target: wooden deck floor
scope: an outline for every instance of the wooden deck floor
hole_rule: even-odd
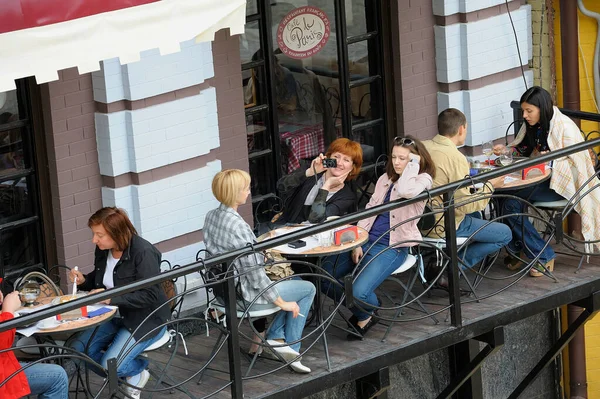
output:
[[[383,367],[401,362],[487,332],[496,326],[509,324],[525,318],[589,296],[593,292],[600,291],[600,257],[590,258],[590,264],[585,264],[579,273],[574,273],[580,259],[560,254],[556,261],[554,274],[560,280],[556,282],[547,277],[535,278],[525,276],[513,286],[502,292],[478,302],[471,296],[462,297],[463,328],[451,327],[447,310],[437,315],[439,323],[435,324],[430,317],[417,321],[396,323],[385,342],[381,342],[386,327],[381,323],[373,327],[364,341],[347,341],[345,332],[333,327],[326,329],[332,370],[328,372],[322,342],[317,342],[304,356],[302,362],[313,369],[312,373],[306,375],[296,374],[285,368],[263,376],[256,376],[281,367],[281,363],[266,359],[259,359],[252,372],[253,377],[244,381],[244,398],[284,397],[288,398],[303,397],[374,372]],[[188,356],[181,346],[168,373],[178,382],[193,377],[184,387],[195,397],[200,398],[215,392],[214,398],[230,398],[227,345],[223,346],[198,384],[194,374],[205,365],[218,336],[214,329],[208,338],[205,334],[186,337]],[[497,291],[515,279],[506,279],[509,274],[499,259],[487,276],[493,279],[485,279],[476,290],[480,298]],[[424,297],[423,302],[430,311],[438,310],[448,305],[448,295],[442,291],[436,290],[431,297]],[[174,399],[187,398],[187,394],[177,391],[171,395],[164,393],[143,393],[141,398],[160,397]],[[160,367],[165,362],[168,355],[166,350],[152,355]],[[410,310],[401,319],[424,317],[422,312]],[[394,297],[401,294],[394,285],[387,285],[383,288]],[[96,376],[92,380],[92,388],[97,391],[101,380]],[[332,323],[339,325],[346,324],[337,315]],[[332,303],[327,300],[324,314],[328,314]],[[243,371],[247,369],[249,362],[244,359],[242,363]],[[241,346],[247,349],[249,342],[241,339]],[[101,392],[99,397],[104,398],[109,395]],[[153,386],[152,379],[146,388]]]

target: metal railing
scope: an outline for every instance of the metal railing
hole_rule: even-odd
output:
[[[193,291],[204,288],[210,288],[216,284],[222,284],[226,294],[225,299],[227,330],[226,338],[229,351],[229,370],[231,395],[235,398],[242,398],[242,383],[244,379],[241,366],[239,321],[236,316],[236,292],[234,274],[230,266],[238,257],[265,250],[297,240],[349,224],[353,224],[363,219],[419,202],[428,201],[441,195],[444,202],[443,212],[445,223],[445,246],[444,255],[449,267],[446,271],[448,276],[449,305],[436,312],[449,310],[452,327],[461,327],[462,323],[461,294],[459,284],[459,261],[455,221],[455,208],[457,204],[454,197],[456,190],[524,169],[528,167],[560,158],[600,145],[600,138],[549,153],[545,155],[510,165],[426,191],[411,199],[395,201],[338,218],[334,220],[300,230],[259,243],[250,243],[245,247],[184,266],[178,267],[150,278],[135,282],[129,285],[112,289],[28,314],[17,318],[0,323],[0,332],[39,321],[45,318],[69,311],[107,299],[117,297],[130,292],[205,270],[206,268],[218,265],[226,265],[229,272],[221,282],[205,284],[194,288]],[[116,370],[107,370],[107,376],[116,376]],[[334,315],[324,321],[328,327]],[[114,381],[110,384],[113,390],[118,384]],[[184,296],[193,290],[179,294]],[[324,273],[321,269],[315,274]],[[387,319],[393,323],[398,320]],[[332,280],[332,276],[324,276]]]

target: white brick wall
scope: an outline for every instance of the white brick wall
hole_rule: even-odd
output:
[[[183,266],[193,263],[196,259],[196,254],[199,250],[205,248],[203,241],[194,244],[171,251],[162,254],[162,259],[170,262],[172,266],[178,265]],[[202,306],[207,303],[206,293],[205,289],[198,289],[185,295],[182,307],[183,312],[191,311],[198,312]],[[203,285],[203,280],[197,271],[185,276],[185,278],[181,277],[176,281],[177,292],[181,294],[184,290],[190,291],[199,286]]]
[[[202,229],[206,213],[218,206],[218,202],[214,197],[211,190],[213,176],[221,170],[221,162],[218,160],[207,163],[206,167],[142,185],[132,185],[115,189],[106,187],[102,187],[102,198],[103,206],[117,206],[125,209],[128,213],[139,234],[151,243],[159,242]]]
[[[171,54],[161,55],[159,49],[154,49],[141,52],[139,61],[121,65],[119,58],[102,61],[100,71],[92,72],[94,99],[99,102],[108,103],[121,100],[137,100],[150,97],[199,84],[214,76],[214,70],[211,43],[207,42],[195,43],[193,39],[180,44],[181,51]]]
[[[130,172],[141,172],[206,154],[212,149],[219,147],[219,137],[215,88],[209,88],[201,91],[198,95],[184,98],[153,106],[131,111],[127,110],[107,114],[95,113],[96,137],[101,175],[116,176]]]
[[[522,76],[514,79],[472,90],[460,91],[448,93],[438,92],[437,100],[438,104],[438,113],[448,108],[456,108],[464,112],[467,118],[468,132],[466,146],[477,146],[488,140],[504,137],[507,127],[513,120],[513,113],[509,103],[514,100],[519,100],[525,89]],[[528,87],[533,86],[533,71],[526,71],[526,78]]]
[[[433,0],[433,15],[446,16],[458,13],[466,13],[491,7],[497,5],[505,3],[505,0]]]
[[[463,23],[434,27],[436,51],[437,82],[449,83],[464,80],[471,80],[510,69],[520,66],[519,57],[512,27],[508,14],[502,14],[494,17],[469,23]],[[531,5],[524,5],[516,11],[511,13],[517,34],[522,63],[526,65],[532,56]]]
[[[199,242],[194,244],[171,251],[162,254],[162,259],[166,259],[170,262],[172,266],[177,265],[184,266],[195,262],[198,251],[205,248],[204,242]]]

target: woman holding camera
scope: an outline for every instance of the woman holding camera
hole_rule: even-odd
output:
[[[118,306],[120,315],[101,325],[97,330],[91,329],[84,331],[71,346],[79,352],[86,353],[106,369],[110,358],[118,358],[117,373],[118,377],[127,378],[129,395],[135,399],[140,397],[140,389],[144,387],[150,376],[147,369],[148,360],[141,355],[146,348],[162,337],[166,327],[158,328],[170,319],[170,311],[165,293],[157,284],[102,301],[102,303]],[[107,289],[117,288],[158,275],[160,271],[161,253],[149,242],[140,237],[124,210],[114,207],[105,207],[94,213],[88,220],[88,226],[93,234],[92,242],[96,245],[93,271],[86,275],[72,268],[69,275],[71,281],[76,280],[79,289],[88,291],[92,294]]]
[[[262,266],[264,262],[262,253],[253,253],[241,257],[234,263],[244,301],[251,302],[255,300],[251,310],[258,310],[262,307],[270,307],[274,305],[282,309],[275,317],[267,336],[267,342],[286,362],[298,358],[301,344],[300,341],[308,312],[313,301],[316,289],[311,282],[300,280],[287,280],[279,282],[276,286],[268,288],[271,283]],[[235,168],[217,173],[212,181],[212,191],[217,200],[221,203],[219,207],[207,213],[203,229],[205,238],[206,250],[214,255],[243,248],[256,242],[256,238],[251,228],[238,213],[238,207],[246,202],[250,192],[250,175],[246,172]],[[311,369],[303,365],[298,359],[289,364],[298,373],[309,373]]]
[[[425,200],[359,221],[358,225],[369,232],[369,241],[361,247],[357,247],[349,254],[340,255],[336,262],[336,257],[328,257],[324,262],[323,268],[341,283],[341,287],[323,279],[321,287],[323,292],[336,301],[343,295],[343,276],[353,273],[357,264],[356,278],[352,286],[356,305],[350,309],[353,314],[349,321],[363,337],[371,327],[378,323],[378,319],[372,309],[381,305],[374,291],[388,276],[405,262],[410,247],[423,240],[417,225],[418,216],[422,214],[425,206]],[[429,153],[421,142],[413,137],[397,137],[393,140],[391,158],[386,165],[386,173],[379,178],[372,196],[366,209],[400,199],[409,199],[432,187],[435,167]],[[349,334],[347,339],[355,339],[357,335]]]
[[[551,178],[532,187],[517,190],[509,194],[525,199],[530,202],[541,201],[549,202],[572,198],[579,189],[583,190],[581,200],[575,203],[575,210],[582,218],[582,234],[586,241],[598,241],[600,237],[600,215],[597,211],[600,207],[600,190],[596,189],[586,194],[587,190],[599,183],[597,179],[590,179],[595,173],[592,160],[588,151],[585,150],[553,161]],[[527,157],[533,157],[564,148],[585,141],[578,126],[553,105],[551,95],[543,88],[535,86],[528,89],[521,97],[520,104],[525,122],[513,142],[508,145],[508,149],[500,143],[494,147],[494,153],[498,155],[507,150],[516,155]],[[550,245],[540,235],[526,216],[507,216],[506,223],[512,228],[513,238],[508,247],[514,252],[523,251],[526,257],[533,259],[539,255],[539,263],[552,272],[554,265],[555,253]],[[504,201],[502,207],[502,213],[506,215],[523,213],[524,205],[520,200],[511,198]],[[511,256],[504,261],[510,269],[514,270],[523,265],[521,261]],[[544,271],[539,265],[530,269],[530,276],[541,277]]]
[[[340,138],[333,141],[329,146],[325,155],[321,154],[313,160],[308,168],[304,170],[300,168],[278,182],[278,189],[285,201],[282,217],[274,221],[278,224],[310,222],[317,223],[324,221],[328,216],[340,216],[356,210],[356,194],[350,182],[359,175],[363,160],[362,149],[360,144],[346,138]]]

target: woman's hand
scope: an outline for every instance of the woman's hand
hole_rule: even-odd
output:
[[[494,178],[489,180],[488,182],[495,188],[500,188],[504,186],[505,182],[504,176],[499,176],[501,177]]]
[[[356,264],[359,262],[363,255],[363,251],[361,246],[357,247],[352,250],[351,257],[354,264]]]
[[[13,291],[5,297],[3,298],[2,307],[2,312],[9,312],[14,314],[16,310],[18,310],[21,306],[21,302],[20,300],[18,291]]]
[[[419,163],[421,158],[420,156],[411,152],[410,154],[409,152],[409,161],[411,161],[415,160],[416,163]]]
[[[493,153],[498,156],[502,154],[506,151],[506,146],[502,144],[497,144],[493,146]]]
[[[325,157],[321,152],[311,163],[310,167],[307,169],[305,173],[306,177],[310,177],[315,175],[315,171],[316,169],[316,174],[322,173],[325,169],[323,166],[322,162]]]
[[[325,181],[322,187],[322,189],[323,189],[327,191],[336,191],[343,186],[347,177],[352,170],[348,171],[342,175],[337,177],[335,176],[329,176]]]
[[[297,303],[295,302],[290,302],[284,301],[280,296],[274,303],[275,305],[279,307],[284,311],[292,312],[293,319],[294,318],[296,318],[299,314],[299,307]]]
[[[97,293],[105,291],[105,289],[103,288],[97,288],[99,289],[95,289],[91,290],[89,294],[91,295]],[[110,305],[111,300],[109,297],[108,299],[98,302],[100,304]]]
[[[71,269],[68,274],[69,280],[72,283],[75,279],[76,276],[77,280],[77,285],[80,285],[84,283],[85,281],[85,277],[80,271],[73,269]]]

